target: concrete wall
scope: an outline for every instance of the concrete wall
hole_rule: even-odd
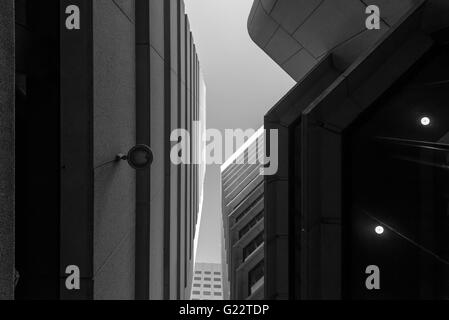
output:
[[[94,299],[134,299],[135,241],[135,171],[125,162],[103,166],[101,165],[113,159],[119,153],[125,153],[136,144],[135,57],[135,45],[134,0],[95,0],[93,4],[94,95],[94,254]]]
[[[189,297],[192,278],[194,256],[193,252],[194,234],[198,207],[193,209],[192,205],[199,193],[193,194],[193,185],[198,186],[192,165],[173,165],[170,160],[171,149],[177,142],[170,142],[170,135],[174,129],[183,128],[191,132],[194,110],[194,106],[198,106],[198,100],[194,94],[199,80],[193,77],[194,72],[198,73],[199,65],[194,63],[197,59],[187,16],[185,14],[183,1],[175,0],[152,0],[149,6],[149,43],[146,47],[149,53],[150,85],[150,145],[154,152],[154,161],[151,168],[150,195],[150,208],[151,216],[149,224],[150,258],[149,295],[150,299],[181,299]]]
[[[164,172],[165,159],[164,148],[164,112],[165,102],[164,63],[164,54],[165,50],[164,45],[164,0],[154,0],[150,2],[150,45],[149,49],[151,77],[150,80],[150,118],[151,123],[150,130],[151,144],[154,154],[154,161],[151,168],[151,191],[150,204],[151,210],[150,233],[150,299],[163,299],[164,291],[163,285],[164,275],[164,251],[163,247],[164,241]]]
[[[248,27],[249,33],[253,40],[258,45],[296,81],[300,81],[316,64],[330,53],[334,53],[338,68],[345,69],[363,52],[370,48],[410,10],[423,2],[422,0],[405,0],[387,1],[383,0],[371,1],[347,0],[285,0],[281,1],[267,0],[255,0],[248,21]],[[368,16],[365,12],[367,5],[378,5],[381,11],[380,30],[367,30],[365,23]],[[436,7],[433,12],[437,12]]]
[[[405,20],[390,30],[376,46],[367,52],[342,75],[339,71],[341,64],[332,54],[319,62],[265,117],[265,129],[279,129],[279,170],[277,174],[266,178],[265,197],[265,226],[266,238],[265,291],[267,299],[338,299],[342,297],[341,277],[342,259],[342,180],[342,132],[413,64],[429,48],[431,41],[416,30],[419,29],[421,8],[417,8],[408,14]],[[296,199],[290,199],[288,195],[296,195]]]
[[[13,0],[5,0],[0,2],[0,300],[7,299],[13,299],[14,295],[14,101],[15,97],[14,88],[14,21]]]

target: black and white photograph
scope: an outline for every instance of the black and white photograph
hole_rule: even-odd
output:
[[[332,301],[424,301],[449,300],[449,0],[0,0],[0,301],[147,301],[148,307],[163,304],[167,319],[290,318],[287,311],[315,301],[325,306]]]

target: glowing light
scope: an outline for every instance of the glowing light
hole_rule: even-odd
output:
[[[379,235],[383,234],[384,232],[384,228],[382,226],[378,226],[375,228],[375,232]]]
[[[420,122],[422,122],[420,123],[424,126],[429,126],[431,123],[431,119],[429,117],[425,116],[426,117],[422,117]]]

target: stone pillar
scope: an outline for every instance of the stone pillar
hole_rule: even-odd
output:
[[[14,0],[1,0],[0,3],[0,300],[9,299],[14,299],[14,105],[15,95],[14,72],[15,68],[14,51]]]

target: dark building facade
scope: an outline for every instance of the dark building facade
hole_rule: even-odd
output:
[[[264,296],[264,190],[264,178],[260,171],[262,167],[261,160],[264,156],[264,132],[263,127],[253,136],[221,167],[222,197],[223,241],[224,297],[233,300],[261,300]]]
[[[265,128],[279,130],[279,169],[277,175],[265,177],[265,296],[269,299],[446,299],[449,289],[446,283],[448,254],[447,239],[447,167],[449,119],[444,103],[448,98],[447,82],[449,73],[447,61],[449,3],[441,1],[369,1],[380,8],[380,30],[368,30],[365,25],[367,4],[363,1],[255,1],[248,23],[249,32],[255,42],[299,83],[265,115]],[[370,290],[366,285],[370,265],[380,269],[380,290]]]
[[[174,165],[170,160],[172,130],[182,128],[192,133],[192,140],[199,140],[201,126],[194,126],[193,121],[203,121],[205,117],[205,88],[183,1],[143,0],[103,0],[45,1],[7,0],[1,2],[0,57],[0,110],[1,151],[0,162],[1,185],[0,230],[0,299],[182,299],[190,296],[198,218],[201,211],[203,169],[198,165]],[[150,169],[135,171],[124,161],[115,161],[117,154],[126,154],[135,144],[147,144],[154,151],[154,161]],[[68,290],[65,284],[68,266],[78,266],[80,273],[80,290]],[[200,143],[189,152],[192,157],[203,152]]]

